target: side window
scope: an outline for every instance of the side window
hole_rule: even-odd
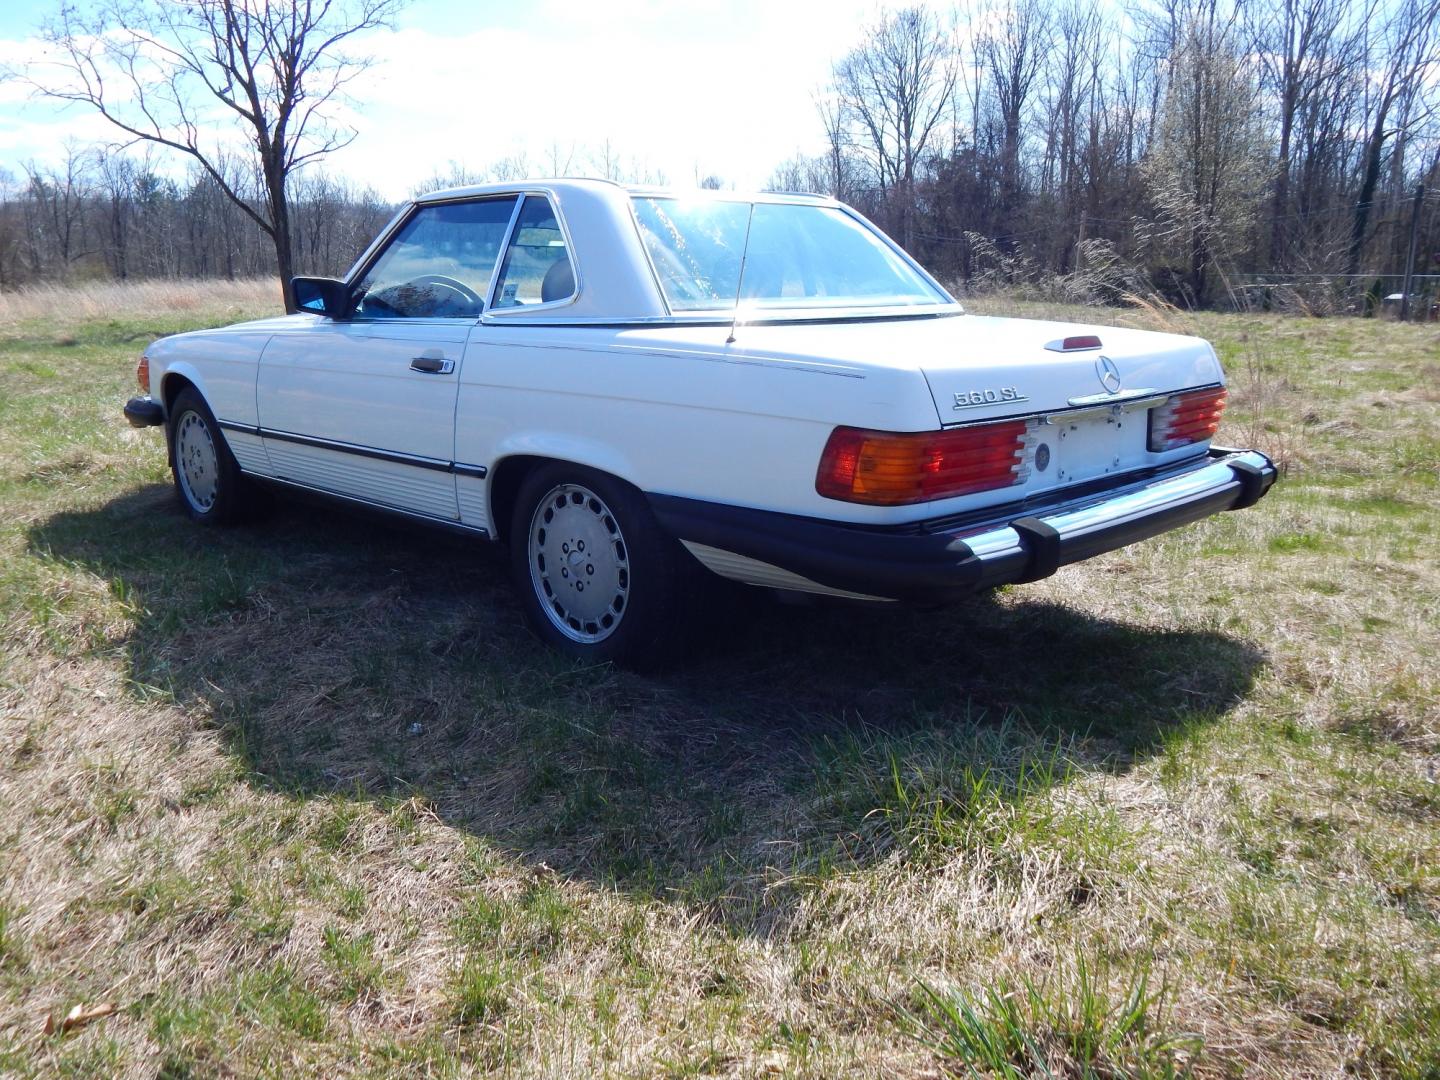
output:
[[[392,239],[358,285],[355,295],[355,316],[366,319],[479,317],[516,203],[516,196],[421,207]]]
[[[566,300],[575,294],[575,275],[562,232],[548,197],[531,195],[526,197],[504,260],[492,307],[496,310]]]

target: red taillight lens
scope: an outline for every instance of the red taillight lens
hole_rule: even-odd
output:
[[[1058,352],[1085,351],[1098,349],[1103,346],[1099,335],[1087,334],[1085,335],[1074,335],[1052,341],[1045,346],[1047,350]]]
[[[907,504],[1011,486],[1022,479],[1026,422],[1018,420],[931,432],[897,434],[844,427],[834,429],[821,456],[815,488],[821,496],[853,502],[881,505]]]
[[[1149,449],[1153,452],[1162,452],[1212,438],[1218,429],[1228,393],[1224,388],[1212,388],[1173,395],[1165,404],[1150,411],[1149,436]]]
[[[149,363],[148,356],[142,355],[138,362],[136,370],[136,377],[141,390],[147,394],[150,392],[150,384]]]

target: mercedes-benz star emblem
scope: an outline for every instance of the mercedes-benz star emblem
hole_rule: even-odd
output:
[[[1105,355],[1099,355],[1095,362],[1096,371],[1102,385],[1106,391],[1112,394],[1119,393],[1123,385],[1121,376],[1118,368],[1114,361]]]

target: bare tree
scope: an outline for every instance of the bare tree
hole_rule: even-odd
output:
[[[1000,180],[1000,210],[1007,218],[1015,212],[1021,198],[1023,127],[1026,111],[1044,67],[1052,31],[1052,14],[1047,0],[1013,0],[994,12],[994,26],[976,44],[987,71],[999,134]]]
[[[1379,65],[1368,115],[1367,133],[1362,156],[1360,183],[1355,203],[1347,270],[1352,275],[1358,273],[1374,199],[1383,167],[1386,143],[1393,139],[1401,146],[1412,126],[1431,111],[1432,101],[1416,109],[1416,98],[1426,90],[1425,75],[1432,74],[1440,61],[1440,0],[1399,0],[1398,10],[1391,11],[1380,45],[1380,55],[1366,58]]]
[[[877,174],[882,196],[898,188],[901,230],[905,244],[913,243],[912,213],[917,166],[932,145],[932,138],[949,108],[956,77],[955,54],[950,34],[929,8],[912,7],[884,16],[870,31],[868,40],[834,67],[835,89],[846,115],[862,130],[865,147]]]
[[[62,166],[46,169],[32,163],[25,166],[30,202],[38,212],[31,230],[32,258],[37,265],[48,255],[52,256],[62,278],[68,278],[73,264],[86,255],[87,220],[92,184],[89,156],[72,143],[67,143]]]
[[[1222,6],[1221,0],[1174,0],[1162,32],[1169,33],[1168,81],[1156,143],[1146,161],[1146,173],[1156,210],[1157,236],[1183,253],[1189,298],[1202,306],[1209,301],[1212,268],[1232,251],[1250,229],[1261,184],[1261,146],[1252,108],[1255,95],[1254,78],[1235,28],[1235,9]]]
[[[1045,147],[1042,188],[1059,219],[1052,239],[1058,244],[1054,268],[1062,273],[1069,272],[1072,253],[1079,251],[1085,239],[1085,189],[1088,170],[1095,162],[1087,151],[1098,147],[1098,101],[1100,88],[1103,15],[1101,9],[1073,2],[1062,5],[1056,16],[1054,48],[1050,52],[1044,100],[1044,130]]]
[[[1269,208],[1268,264],[1289,265],[1295,256],[1294,234],[1314,232],[1306,223],[1317,196],[1312,187],[1323,171],[1311,157],[1333,151],[1351,117],[1354,96],[1348,84],[1365,66],[1363,27],[1375,20],[1380,0],[1281,0],[1274,7],[1254,4],[1244,10],[1254,51],[1261,64],[1262,88],[1267,92],[1273,112],[1275,156]]]
[[[547,175],[554,177],[568,176],[572,169],[576,154],[576,145],[572,142],[568,148],[562,148],[560,142],[552,140],[545,153],[545,167]]]
[[[42,95],[91,107],[134,140],[155,143],[192,157],[222,192],[272,240],[287,307],[294,308],[289,280],[294,269],[287,181],[296,170],[352,142],[355,132],[335,122],[331,110],[344,89],[371,61],[348,50],[355,35],[388,24],[403,0],[103,0],[86,15],[67,4],[42,31],[57,59],[28,69],[25,77]],[[234,188],[220,159],[241,144],[250,147],[263,182],[263,199],[256,202]],[[218,102],[230,122],[218,125],[208,117]]]
[[[848,118],[847,109],[843,102],[832,95],[816,94],[813,100],[824,129],[826,138],[826,150],[824,155],[825,177],[823,181],[812,186],[817,190],[826,191],[838,200],[847,201],[851,198],[855,168],[850,137],[847,127]]]

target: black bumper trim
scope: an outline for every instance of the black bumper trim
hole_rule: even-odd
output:
[[[164,409],[159,403],[148,397],[136,397],[128,400],[123,409],[124,415],[131,426],[138,428],[162,425],[165,421]]]
[[[1009,524],[1018,534],[1029,556],[1029,564],[1023,577],[1016,579],[1017,583],[1037,581],[1053,575],[1059,567],[1062,555],[1061,533],[1038,517],[1030,516],[1015,519]]]
[[[1246,509],[1256,504],[1265,493],[1273,479],[1268,480],[1265,471],[1249,462],[1241,460],[1233,460],[1227,463],[1241,485],[1241,496],[1227,509],[1234,510]]]
[[[918,600],[933,599],[938,592],[958,598],[980,587],[981,565],[966,544],[957,538],[939,535],[922,536],[852,528],[840,523],[649,493],[651,507],[662,527],[679,539],[729,551],[781,567],[827,586],[868,595]]]
[[[226,420],[217,420],[221,428],[240,432],[271,440],[309,446],[346,454],[408,465],[426,470],[446,472],[481,480],[488,476],[488,467],[401,453],[373,447],[272,429]]]
[[[916,531],[914,524],[890,527],[863,526],[651,493],[648,500],[661,526],[678,539],[734,553],[781,568],[829,588],[883,598],[922,603],[951,601],[985,588],[1034,581],[1052,575],[1058,567],[1134,543],[1225,510],[1252,505],[1273,485],[1277,472],[1236,458],[1243,451],[1212,450],[1196,469],[1223,463],[1231,468],[1233,480],[1166,505],[1063,533],[1034,514],[1010,518],[1000,506],[988,521],[949,532]],[[978,556],[968,543],[987,531],[1013,529],[1019,543]],[[1152,481],[1118,486],[1110,495],[1090,496],[1054,510],[1059,515],[1146,489]],[[1188,470],[1178,470],[1160,481],[1182,478]]]

